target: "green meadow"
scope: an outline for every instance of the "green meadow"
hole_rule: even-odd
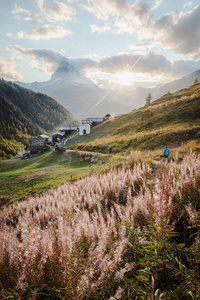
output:
[[[26,199],[30,196],[34,196],[39,195],[49,189],[54,188],[67,181],[73,182],[80,178],[81,178],[96,172],[105,165],[93,164],[84,160],[84,155],[73,152],[69,152],[59,153],[52,151],[24,160],[15,158],[0,162],[0,201],[1,205],[12,203],[14,201],[20,201]]]

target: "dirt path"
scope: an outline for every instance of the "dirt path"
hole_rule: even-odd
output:
[[[76,150],[70,149],[66,149],[65,153],[66,152],[76,152],[83,153],[87,155],[92,155],[90,154],[95,155],[105,156],[108,154],[103,153],[88,151]]]

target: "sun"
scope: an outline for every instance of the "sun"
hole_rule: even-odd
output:
[[[134,74],[127,71],[125,71],[121,73],[116,73],[115,76],[115,80],[118,84],[123,85],[132,85],[134,80],[135,80],[134,76],[135,78]]]
[[[101,72],[90,73],[90,74],[89,78],[96,84],[102,88],[111,89],[115,89],[119,88],[120,89],[124,87],[128,87],[138,85],[138,83],[151,82],[153,83],[155,80],[155,78],[150,76],[150,75],[142,73],[136,73],[128,71],[129,70],[129,66],[127,63],[127,70],[124,70],[124,67],[120,72],[112,73],[114,74],[109,73]]]

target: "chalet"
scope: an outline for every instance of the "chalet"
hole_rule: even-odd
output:
[[[52,136],[52,142],[54,146],[57,142],[62,142],[63,138],[63,134],[59,132],[55,132],[57,133],[53,133]]]
[[[98,117],[93,117],[95,118],[87,118],[84,120],[82,120],[82,124],[89,124],[90,126],[94,126],[99,124],[103,122],[105,120],[102,116],[102,118]]]
[[[42,138],[45,139],[45,143],[48,144],[52,143],[51,142],[51,138],[48,136],[44,134],[42,134],[38,136],[38,138]]]
[[[79,126],[79,135],[83,135],[90,134],[90,125],[88,124],[83,124]]]
[[[71,126],[69,127],[60,127],[59,130],[63,136],[63,137],[67,137],[72,134],[78,131],[78,127],[74,126],[73,127]]]
[[[30,143],[30,152],[31,154],[35,154],[39,152],[43,152],[44,151],[44,147],[46,143],[46,139],[39,136],[40,137],[33,138]]]

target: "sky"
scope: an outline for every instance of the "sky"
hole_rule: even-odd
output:
[[[153,87],[161,83],[168,82],[186,75],[200,69],[200,9],[199,0],[78,0],[0,0],[0,77],[6,80],[29,82],[49,80],[64,58],[78,71],[88,77],[100,87],[105,88],[116,88],[146,86]]]

